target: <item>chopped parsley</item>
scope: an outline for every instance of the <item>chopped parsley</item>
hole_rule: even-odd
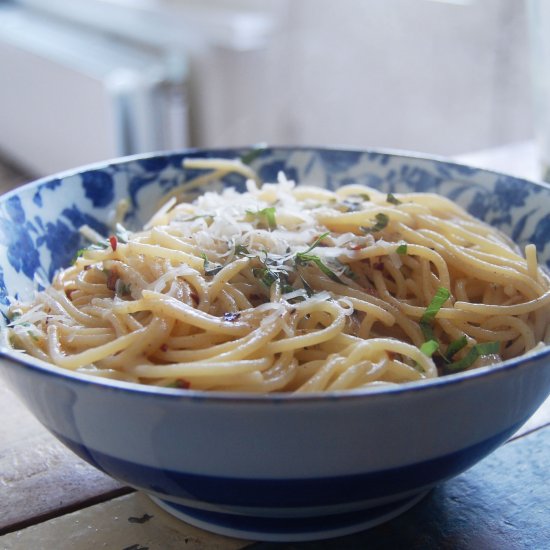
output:
[[[419,324],[426,341],[435,340],[433,332],[433,323],[437,314],[443,305],[450,297],[450,291],[444,287],[439,287],[436,292],[430,303],[427,307],[420,320]]]
[[[204,269],[205,275],[212,276],[216,275],[219,271],[220,272],[223,267],[221,264],[214,263],[209,261],[209,260],[205,253],[201,253],[201,257],[203,258],[204,264]]]
[[[473,346],[463,358],[442,367],[447,374],[459,372],[467,369],[474,364],[479,357],[498,353],[500,346],[499,342],[479,343]]]
[[[443,357],[446,361],[450,363],[455,355],[467,345],[467,339],[465,335],[451,342],[448,347]]]
[[[365,234],[378,232],[384,229],[388,225],[389,221],[389,216],[384,213],[377,213],[375,217],[376,221],[374,225],[370,227],[360,226],[360,230]]]
[[[329,232],[325,232],[318,237],[305,251],[297,253],[296,256],[300,255],[301,254],[307,254],[315,248],[320,245],[321,241],[326,238],[329,234]]]
[[[250,252],[247,247],[241,244],[236,244],[235,247],[234,251],[234,255],[237,256],[252,258],[258,258],[257,254],[253,253]]]
[[[268,148],[264,145],[258,145],[240,157],[240,161],[244,164],[249,165],[264,152]]]
[[[305,291],[310,297],[315,291],[308,285],[299,268],[312,264],[333,281],[344,284],[335,271],[329,267],[318,255],[310,253],[329,235],[329,231],[318,236],[304,251],[293,253],[289,248],[285,255],[271,254],[265,249],[262,254],[251,253],[246,246],[241,244],[235,245],[235,256],[243,256],[261,264],[253,266],[252,271],[253,276],[258,279],[269,289],[273,283],[278,284],[283,294],[296,290],[289,281],[289,274],[293,272],[299,281],[300,279]],[[342,271],[350,276],[354,275],[349,267],[341,265]]]
[[[268,229],[273,230],[277,228],[277,224],[275,214],[275,207],[267,207],[263,209],[256,212],[248,210],[247,209],[246,214],[245,221],[253,222],[256,221],[260,223],[261,225],[265,225]]]
[[[306,265],[311,262],[312,262],[326,275],[332,280],[341,284],[345,284],[343,282],[334,271],[329,268],[321,259],[319,256],[310,254],[302,253],[297,253],[296,256],[295,262],[297,266],[302,265]]]
[[[83,256],[86,250],[86,248],[82,248],[78,250],[77,251],[74,256],[71,263],[73,265],[76,263],[77,259]]]
[[[406,243],[399,245],[396,249],[396,253],[400,255],[407,255],[408,252],[407,248],[408,248]]]
[[[297,252],[294,257],[295,266],[305,266],[312,262],[314,264],[319,268],[321,272],[328,276],[332,280],[341,284],[345,284],[329,266],[325,264],[319,256],[309,253],[315,248],[320,245],[321,241],[329,235],[329,232],[325,232],[318,237],[307,249],[301,252]]]
[[[312,288],[303,277],[300,273],[299,276],[302,283],[304,289],[309,297],[310,297],[314,294],[314,290]]]
[[[395,197],[392,193],[388,193],[387,195],[386,202],[396,205],[402,204],[402,202]]]
[[[252,269],[253,276],[257,278],[261,280],[261,281],[266,287],[270,288],[273,283],[277,282],[280,278],[277,272],[271,270],[267,267],[262,267],[260,268],[256,267]]]
[[[348,264],[342,264],[342,275],[343,275],[350,278],[351,279],[357,279],[357,275],[351,268]]]
[[[288,275],[287,271],[283,265],[284,262],[281,256],[270,255],[265,249],[263,252],[264,256],[263,260],[260,256],[257,257],[263,266],[260,268],[253,268],[253,275],[258,278],[269,288],[273,283],[277,283],[283,292],[287,292],[290,287],[288,283]]]
[[[20,310],[16,310],[14,311],[8,312],[8,320],[13,324],[15,324],[20,317],[22,316],[22,312]]]
[[[430,339],[422,344],[419,350],[427,356],[430,357],[437,351],[439,347],[439,343],[435,340],[434,339]]]

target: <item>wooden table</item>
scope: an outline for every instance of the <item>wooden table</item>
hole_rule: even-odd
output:
[[[160,550],[206,548],[262,550],[278,546],[270,543],[245,541],[214,535],[173,519],[145,496],[121,485],[88,465],[67,450],[37,422],[0,380],[0,550],[7,550],[93,550],[101,548],[123,550]],[[531,419],[504,445],[472,469],[438,487],[410,511],[383,525],[356,535],[321,542],[287,545],[293,548],[358,548],[533,549],[550,548],[550,397]],[[474,165],[507,171],[512,174],[537,177],[533,144],[518,144],[506,148],[464,156],[459,159]]]

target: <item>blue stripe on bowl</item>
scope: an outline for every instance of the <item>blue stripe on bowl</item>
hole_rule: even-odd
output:
[[[364,501],[421,489],[458,474],[470,467],[508,438],[524,422],[520,422],[495,436],[456,452],[415,464],[374,472],[342,476],[289,479],[250,479],[212,476],[182,472],[139,464],[99,452],[58,434],[54,434],[76,454],[110,475],[141,490],[154,493],[169,500],[171,497],[212,504],[246,507],[278,508],[289,507],[317,507]]]

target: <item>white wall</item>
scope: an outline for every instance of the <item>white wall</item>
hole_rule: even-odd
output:
[[[143,0],[136,2],[81,0],[18,0],[23,6],[73,25],[88,26],[101,35],[145,46],[153,54],[172,59],[190,59],[190,144],[201,146],[219,146],[265,142],[276,144],[308,144],[397,148],[440,154],[458,154],[533,137],[525,7],[523,0]],[[42,94],[40,103],[33,104],[33,109],[44,109],[28,117],[27,124],[15,125],[22,135],[9,134],[23,157],[28,150],[29,124],[38,140],[47,133],[35,123],[52,115],[61,116],[58,103],[47,105]],[[84,93],[71,96],[75,122],[83,112],[97,121],[102,115]],[[0,104],[0,122],[9,116],[14,104],[21,105],[26,96],[14,89],[11,99]],[[68,154],[57,163],[68,168],[79,164],[81,156],[51,142],[50,146]],[[31,73],[24,78],[27,88],[38,92],[45,84],[45,79]],[[0,80],[13,86],[16,80],[0,67]],[[104,136],[89,134],[89,140],[105,140]],[[89,146],[82,140],[83,155],[90,153]]]
[[[472,0],[463,4],[412,0],[300,0],[281,4],[280,26],[266,49],[237,53],[219,49],[203,53],[194,62],[194,139],[198,145],[223,145],[255,142],[325,144],[403,148],[442,154],[453,154],[529,138],[533,135],[531,111],[525,4],[519,0]]]

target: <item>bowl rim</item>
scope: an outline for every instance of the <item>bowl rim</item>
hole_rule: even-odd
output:
[[[522,355],[491,366],[485,366],[457,373],[393,385],[347,390],[304,393],[284,392],[258,393],[170,388],[104,378],[71,370],[47,363],[5,345],[0,345],[0,374],[6,360],[28,370],[38,370],[42,375],[52,376],[61,380],[88,386],[96,386],[133,395],[147,396],[165,399],[194,400],[239,403],[277,402],[308,403],[364,399],[377,399],[391,396],[430,390],[444,386],[454,386],[479,379],[490,379],[518,369],[527,368],[534,362],[539,362],[550,355],[550,343]],[[505,176],[550,190],[550,183],[524,178],[494,170],[469,165],[444,156],[394,148],[373,147],[367,148],[340,146],[293,145],[273,145],[265,143],[239,146],[194,147],[156,151],[134,154],[91,163],[65,170],[28,182],[0,195],[0,204],[12,197],[58,179],[68,178],[86,172],[153,158],[191,155],[195,154],[264,149],[275,151],[332,151],[369,154],[381,154],[406,159],[437,162],[499,176]]]
[[[550,190],[550,183],[539,179],[525,178],[490,168],[485,168],[458,161],[448,156],[388,147],[367,147],[363,148],[343,145],[329,146],[324,145],[320,146],[303,144],[297,145],[278,145],[261,142],[253,144],[207,147],[193,147],[159,150],[143,153],[139,153],[97,161],[62,170],[27,182],[0,195],[0,202],[7,200],[11,195],[15,195],[25,189],[39,186],[54,180],[75,176],[81,173],[153,158],[191,155],[203,153],[228,152],[233,151],[238,152],[263,149],[275,151],[312,151],[373,154],[379,154],[406,159],[425,161],[431,161],[499,176],[504,176]]]
[[[100,377],[85,373],[74,371],[41,361],[20,351],[0,346],[0,375],[4,367],[4,360],[14,363],[16,368],[24,367],[28,371],[37,371],[41,374],[59,379],[59,381],[86,386],[101,387],[107,390],[143,397],[151,397],[164,399],[212,401],[222,403],[305,403],[350,401],[355,400],[388,398],[405,393],[410,394],[435,390],[440,391],[441,386],[450,387],[475,382],[481,379],[486,382],[520,369],[550,367],[550,362],[541,363],[550,356],[550,344],[520,356],[492,366],[485,366],[457,373],[392,385],[358,389],[304,393],[286,392],[257,393],[236,391],[197,390],[161,387]]]

